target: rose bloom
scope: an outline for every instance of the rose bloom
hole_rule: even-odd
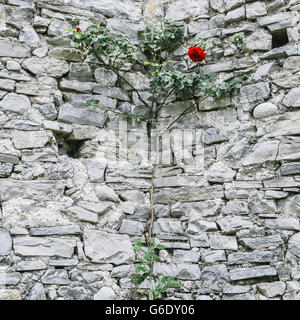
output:
[[[82,31],[78,26],[76,29],[78,32],[82,32]]]
[[[205,60],[206,54],[203,50],[202,48],[198,47],[191,46],[188,51],[188,54],[190,58],[193,62],[201,62]]]

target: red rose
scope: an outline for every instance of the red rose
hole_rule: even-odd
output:
[[[77,32],[81,32],[83,31],[79,28],[81,27],[78,27],[76,28]]]
[[[191,46],[188,51],[188,54],[190,58],[193,62],[201,62],[205,60],[206,54],[203,50],[202,48],[198,47]]]

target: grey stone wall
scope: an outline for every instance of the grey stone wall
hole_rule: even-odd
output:
[[[138,240],[150,217],[150,190],[153,165],[143,156],[150,139],[144,124],[128,126],[133,139],[115,134],[121,119],[115,113],[87,109],[83,103],[94,97],[106,108],[131,111],[140,114],[144,112],[138,98],[119,79],[90,63],[79,51],[71,47],[69,28],[74,20],[84,29],[96,20],[110,28],[113,34],[135,38],[138,30],[158,17],[184,21],[188,43],[192,45],[193,39],[216,37],[223,40],[239,32],[246,34],[246,50],[242,55],[234,45],[213,51],[204,67],[208,72],[218,72],[221,79],[229,79],[248,71],[252,73],[251,81],[232,97],[217,102],[205,101],[199,105],[199,111],[181,119],[172,129],[198,129],[203,133],[204,163],[194,165],[197,154],[193,145],[186,145],[183,151],[175,137],[171,138],[170,152],[161,156],[168,158],[165,165],[157,168],[154,181],[155,220],[154,229],[167,249],[160,252],[161,261],[155,265],[155,272],[176,277],[183,284],[182,288],[168,291],[168,299],[235,300],[300,299],[300,89],[299,0],[250,1],[246,0],[135,1],[131,0],[60,0],[50,1],[0,0],[0,281],[0,299],[133,299],[135,286],[130,277],[133,271],[134,254],[132,245]],[[170,100],[161,120],[161,131],[191,102],[187,96],[179,101]],[[147,95],[148,81],[138,67],[129,65],[124,74]],[[179,68],[186,68],[187,47],[179,49],[173,54]],[[115,151],[125,137],[128,144],[130,161]],[[144,133],[136,138],[135,132]]]

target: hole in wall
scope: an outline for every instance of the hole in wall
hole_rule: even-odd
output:
[[[82,146],[83,148],[84,140],[68,140],[68,136],[64,135],[54,134],[57,143],[58,149],[58,154],[61,155],[67,155],[68,157],[77,159],[80,158],[80,153]]]
[[[272,33],[272,48],[276,48],[281,47],[285,45],[289,42],[288,34],[287,33],[287,29],[283,29]]]

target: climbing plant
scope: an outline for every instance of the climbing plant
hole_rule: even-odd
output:
[[[95,24],[82,31],[79,27],[73,27],[73,45],[79,49],[94,63],[117,75],[119,81],[125,83],[146,108],[147,112],[144,117],[128,112],[123,112],[119,110],[106,109],[99,104],[99,100],[93,100],[87,101],[87,106],[101,108],[105,111],[113,112],[128,119],[133,119],[138,122],[143,121],[155,127],[158,132],[158,123],[162,110],[169,102],[169,98],[173,95],[173,102],[180,94],[187,93],[193,98],[194,103],[183,110],[176,118],[171,120],[166,129],[170,129],[180,118],[193,110],[197,113],[199,102],[205,100],[217,100],[232,93],[232,91],[241,87],[243,82],[248,79],[249,75],[245,74],[226,82],[219,82],[214,75],[205,72],[202,67],[207,55],[211,55],[214,47],[222,45],[222,40],[215,38],[204,40],[200,40],[188,49],[186,68],[182,71],[176,70],[176,61],[172,61],[172,52],[177,49],[185,47],[184,30],[183,24],[179,22],[171,22],[165,19],[160,19],[154,24],[148,26],[139,32],[139,41],[132,41],[125,37],[113,37],[107,28]],[[150,194],[151,209],[150,226],[144,233],[145,245],[139,241],[134,245],[137,261],[133,277],[139,285],[147,280],[149,284],[149,299],[161,299],[170,287],[179,287],[182,286],[171,277],[159,276],[153,273],[154,263],[159,260],[158,251],[165,248],[158,241],[157,236],[152,233],[152,229],[154,218],[154,203],[153,198],[154,190],[153,177],[153,173]],[[145,72],[150,80],[150,84],[148,90],[151,96],[146,99],[142,93],[130,82],[123,71],[128,64],[139,65]],[[229,42],[241,49],[244,43],[242,33],[229,38]]]

